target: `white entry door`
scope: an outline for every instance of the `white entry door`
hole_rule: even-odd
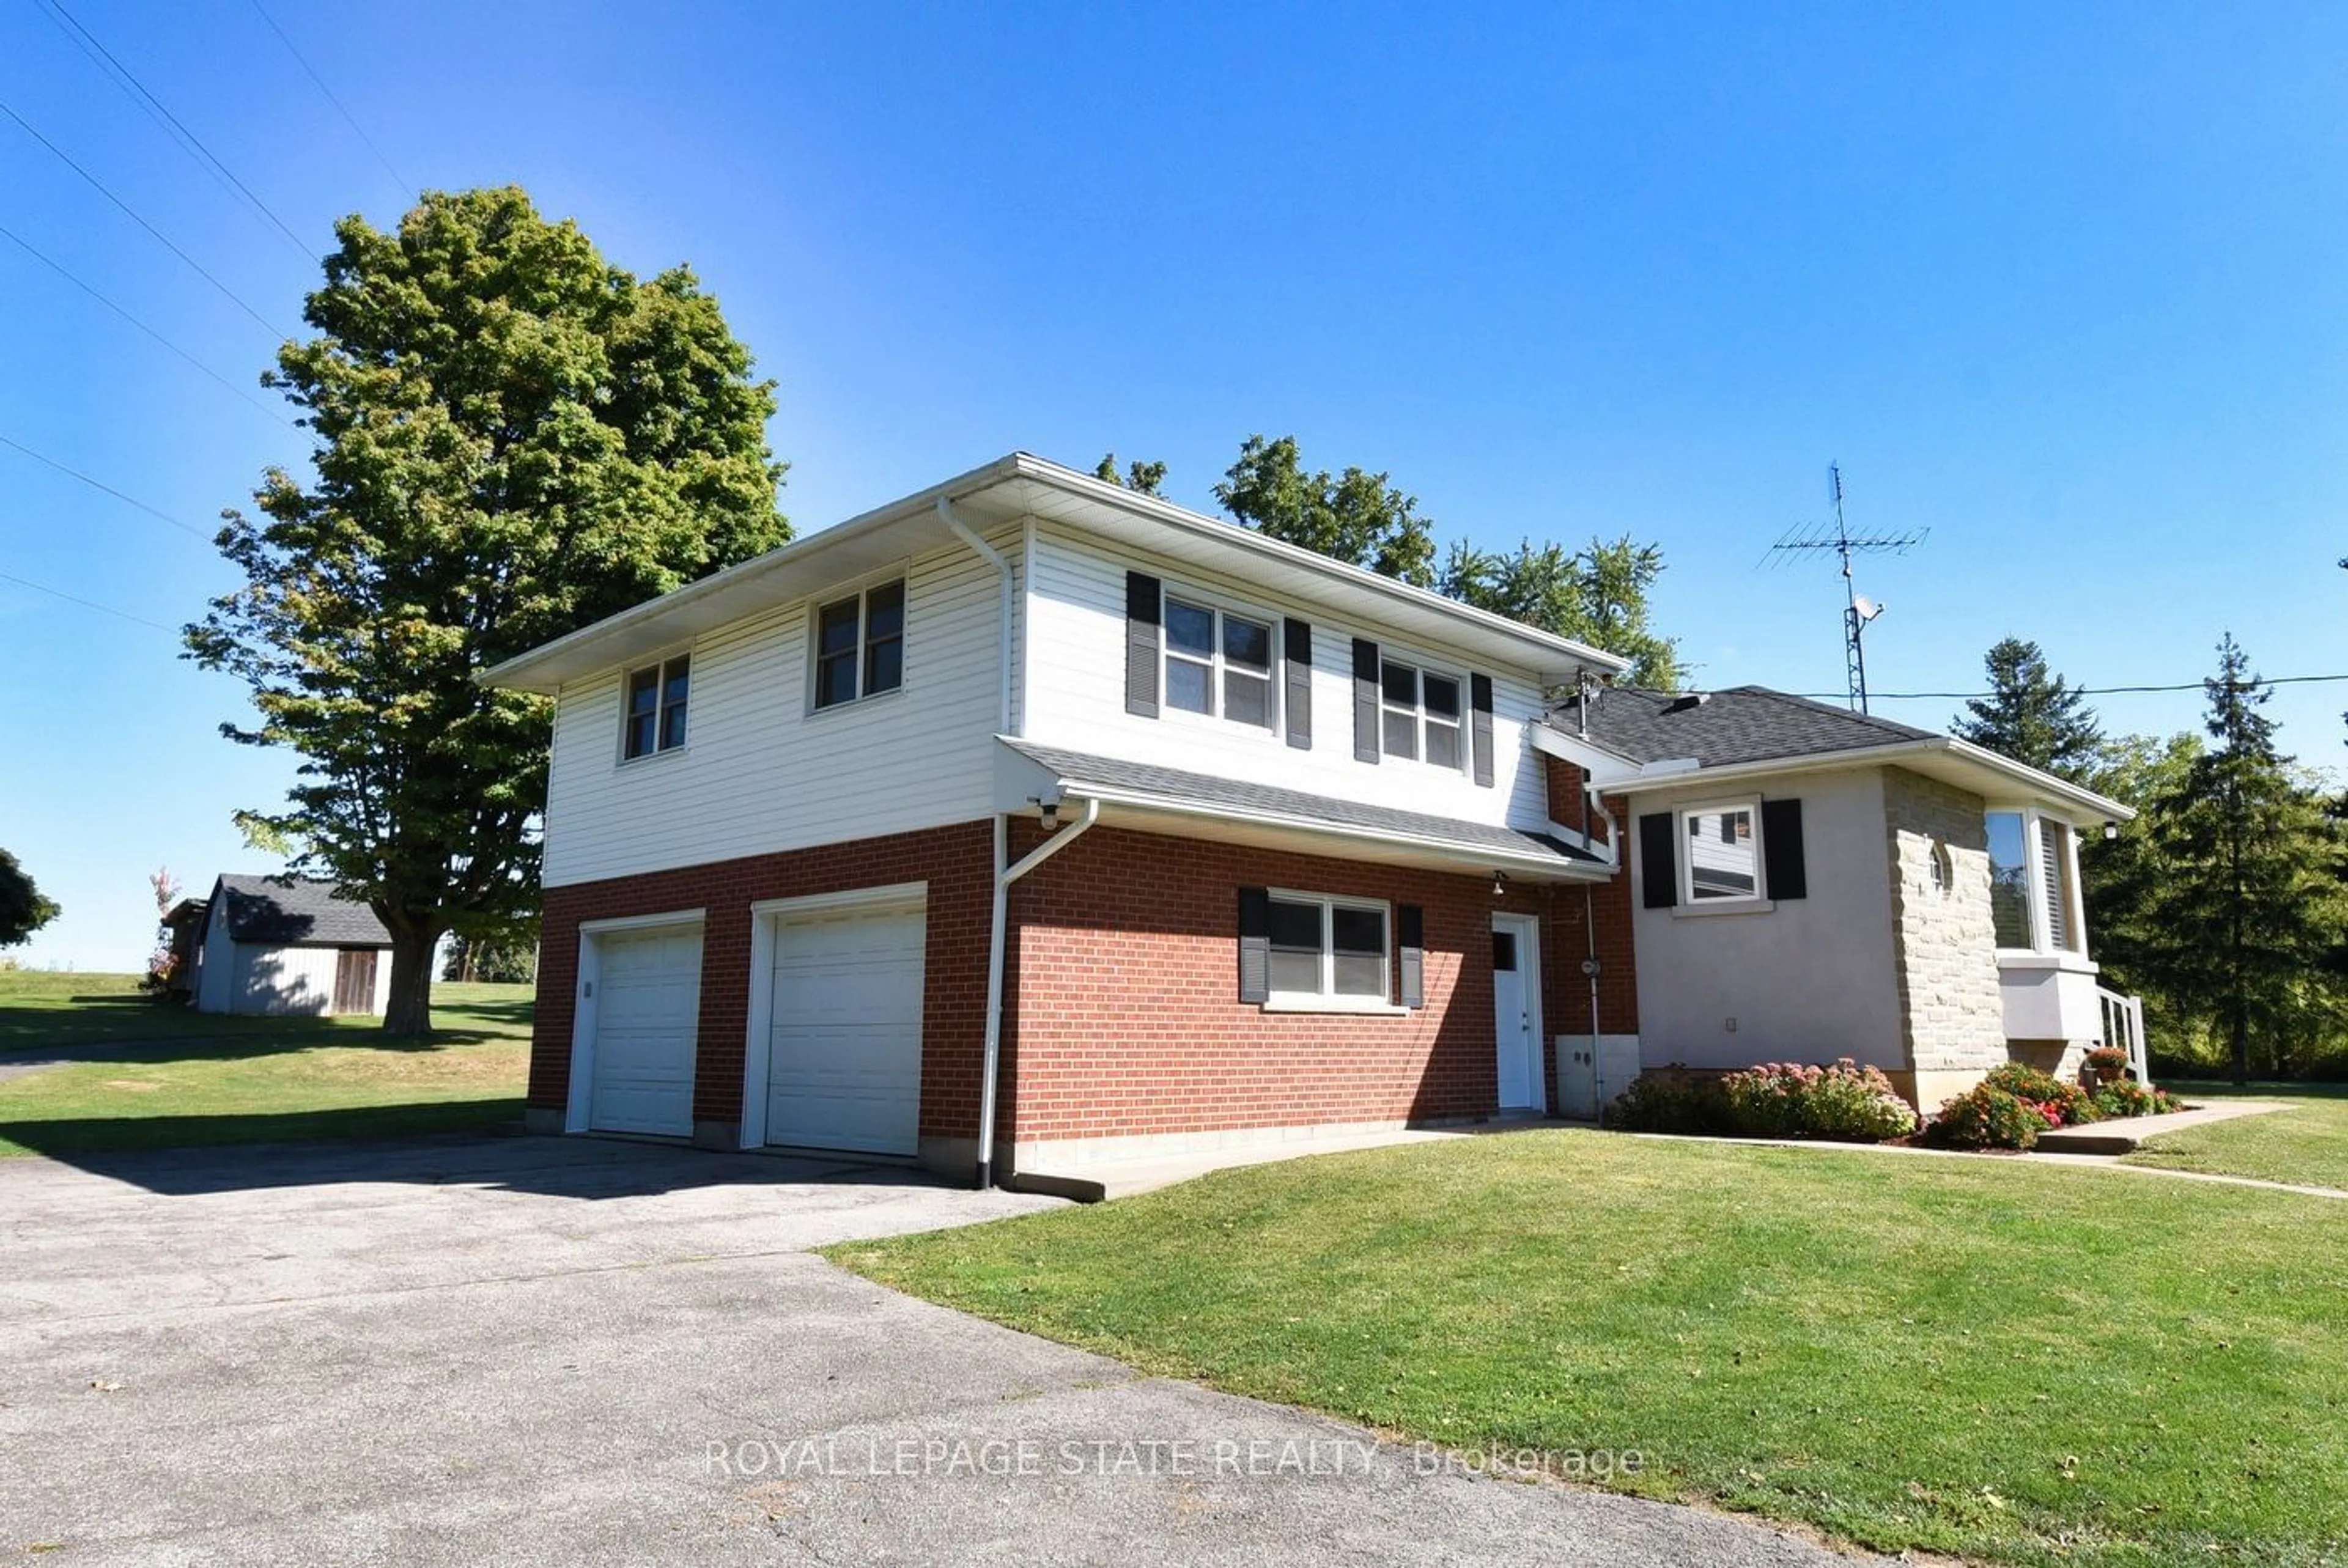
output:
[[[1499,1109],[1546,1111],[1538,1020],[1537,922],[1532,917],[1494,916],[1492,922],[1493,963]]]
[[[926,919],[922,907],[900,906],[776,920],[772,949],[766,1143],[913,1155],[918,1149]]]
[[[591,1092],[586,1123],[592,1130],[680,1136],[692,1132],[692,1095],[703,941],[699,924],[620,931],[592,937],[595,950]]]

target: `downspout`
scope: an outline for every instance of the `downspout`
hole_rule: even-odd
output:
[[[994,884],[978,1147],[973,1185],[983,1191],[994,1185],[994,1153],[1006,955],[1007,902],[1009,887],[1096,825],[1101,806],[1097,798],[1086,798],[1083,818],[1043,842],[1015,864],[1007,866],[1007,817],[998,812],[994,818],[994,864],[998,867]]]
[[[1007,888],[1014,876],[1004,868],[1008,852],[1007,818],[999,812],[993,814],[991,867],[993,874],[987,996],[983,1040],[981,1109],[974,1185],[983,1190],[992,1186],[992,1162],[1006,947]],[[939,519],[951,533],[996,570],[999,581],[999,677],[997,735],[1012,733],[1012,642],[1014,572],[1006,558],[963,520],[949,497],[941,496],[934,506]]]

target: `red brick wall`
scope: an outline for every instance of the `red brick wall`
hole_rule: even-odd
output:
[[[567,1100],[581,922],[700,907],[706,911],[694,1098],[695,1121],[738,1123],[741,1115],[751,933],[752,903],[914,881],[928,883],[921,1134],[966,1138],[974,1136],[983,1044],[992,890],[992,823],[984,820],[953,826],[547,889],[528,1100],[532,1107],[561,1109]]]
[[[1489,917],[1498,907],[1549,917],[1551,901],[1542,890],[1516,886],[1496,901],[1490,877],[1409,870],[1103,827],[1094,829],[1012,888],[1014,1034],[1007,1045],[1006,1136],[1019,1142],[1380,1121],[1472,1117],[1491,1113],[1498,1099]],[[1241,886],[1271,886],[1417,904],[1426,911],[1425,1007],[1401,1018],[1268,1012],[1237,1000],[1237,897]],[[1019,824],[1014,853],[1037,842],[1036,829]]]
[[[1601,966],[1599,988],[1600,1033],[1634,1035],[1638,1030],[1635,956],[1632,945],[1632,886],[1627,864],[1622,872],[1590,890],[1589,903],[1597,927],[1596,952]],[[1583,894],[1576,889],[1560,893],[1550,945],[1557,957],[1549,989],[1561,1004],[1550,1017],[1550,1032],[1582,1034],[1589,1032],[1589,989],[1580,967],[1591,951]],[[1569,761],[1544,756],[1550,814],[1558,824],[1588,833],[1600,846],[1607,840],[1607,817],[1588,809],[1582,770]],[[1618,824],[1631,822],[1628,802],[1621,796],[1605,796],[1602,804]]]

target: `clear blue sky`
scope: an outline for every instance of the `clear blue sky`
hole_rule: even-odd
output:
[[[1172,497],[1200,508],[1246,434],[1294,432],[1311,464],[1387,468],[1451,536],[1488,543],[1631,532],[1667,553],[1657,612],[1706,683],[1839,689],[1838,589],[1830,569],[1756,570],[1771,538],[1825,514],[1825,466],[1842,460],[1856,528],[1932,530],[1921,551],[1865,566],[1860,587],[1891,607],[1869,638],[1879,690],[1972,689],[1988,643],[2024,634],[2089,685],[2196,679],[2230,625],[2267,674],[2348,671],[2348,10],[2336,5],[1231,7],[739,5],[667,21],[643,5],[265,1],[405,180],[424,188],[517,180],[634,270],[690,261],[781,389],[772,444],[792,465],[784,507],[806,531],[1017,446],[1086,466],[1105,450],[1169,461]],[[218,739],[240,690],[178,661],[171,635],[0,581],[0,688],[15,741],[0,752],[0,835],[67,913],[20,955],[33,962],[130,968],[149,943],[145,873],[274,868],[239,842],[229,813],[277,800],[292,763]],[[407,197],[243,0],[67,0],[76,16],[309,246],[306,254],[180,151],[34,4],[0,9],[0,97],[280,330],[291,330],[338,214],[396,221]],[[268,461],[299,462],[303,442],[0,238],[0,432],[206,531]],[[242,388],[268,363],[273,335],[2,118],[0,221]],[[233,581],[205,542],[0,447],[0,570],[172,626]],[[2285,744],[2312,764],[2340,764],[2348,686],[2279,693]],[[2104,701],[2114,729],[2178,729],[2198,718],[2194,696]],[[1879,710],[1938,727],[1954,702],[1879,703]]]

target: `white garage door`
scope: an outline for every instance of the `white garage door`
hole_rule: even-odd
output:
[[[596,938],[598,969],[589,1125],[593,1130],[684,1136],[692,1132],[692,1088],[702,955],[702,928],[696,925],[615,933]]]
[[[925,916],[921,908],[898,907],[778,921],[773,945],[767,1143],[904,1155],[917,1153],[920,1089]]]

